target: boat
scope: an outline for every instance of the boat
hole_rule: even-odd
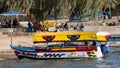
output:
[[[88,32],[72,31],[73,32],[68,31],[64,31],[62,32],[38,32],[33,35],[33,41],[34,45],[30,46],[26,46],[18,45],[11,44],[10,46],[13,50],[15,54],[18,58],[25,57],[39,59],[61,59],[78,58],[99,58],[104,57],[104,55],[108,53],[110,50],[108,40],[109,37],[111,36],[110,33],[106,32]]]

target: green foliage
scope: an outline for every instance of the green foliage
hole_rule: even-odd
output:
[[[120,0],[0,0],[0,7],[1,11],[0,12],[2,12],[10,10],[15,10],[23,12],[29,14],[33,14],[34,18],[40,21],[46,19],[47,19],[48,15],[53,14],[55,14],[55,19],[57,19],[57,15],[59,14],[63,14],[71,19],[75,18],[75,17],[79,18],[83,18],[86,17],[87,14],[92,13],[95,19],[97,14],[100,11],[103,6],[107,8],[116,8],[117,5],[117,8],[119,4],[120,6]]]

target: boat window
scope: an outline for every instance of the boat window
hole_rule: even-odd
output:
[[[82,45],[85,46],[96,46],[96,41],[81,41],[83,42],[78,42],[78,43],[81,47]]]
[[[69,42],[65,43],[65,46],[79,46],[79,44],[75,42]]]
[[[81,46],[85,45],[84,41],[81,41],[76,43],[80,46]]]
[[[60,45],[48,45],[47,48],[60,48]]]
[[[45,47],[50,48],[60,48],[63,43],[64,42],[55,42],[51,43],[47,43],[49,44]]]

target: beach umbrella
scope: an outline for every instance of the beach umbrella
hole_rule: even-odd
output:
[[[48,19],[55,19],[55,14],[50,14],[48,17]],[[63,14],[59,14],[58,13],[57,18],[63,18],[65,16]]]
[[[97,16],[99,17],[103,17],[105,15],[101,13],[98,13]]]
[[[9,12],[4,12],[0,14],[1,15],[8,16],[21,15],[27,15],[16,11],[7,11]]]
[[[16,15],[27,15],[16,11],[8,11],[8,12],[4,12],[0,14],[0,15],[3,15],[3,16],[16,16]],[[11,29],[10,32],[11,32],[11,44],[12,44],[12,32],[13,32],[12,25],[13,22],[11,21]],[[12,17],[11,17],[12,18]],[[12,20],[12,19],[11,19]]]
[[[90,18],[94,16],[92,14],[88,14],[87,17]]]
[[[98,12],[97,17],[103,17],[105,15],[101,13],[99,13]],[[93,14],[88,14],[87,17],[89,18],[93,17]]]
[[[88,20],[83,20],[79,18],[74,18],[76,19],[73,19],[67,22],[86,22]]]
[[[54,19],[56,17],[54,16],[56,15],[52,14],[47,17],[50,19]]]

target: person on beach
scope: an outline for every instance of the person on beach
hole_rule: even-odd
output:
[[[76,30],[79,31],[82,29],[80,27],[78,23],[76,26]]]
[[[68,30],[68,26],[67,22],[66,23],[65,22],[63,26],[64,30]]]
[[[102,26],[106,26],[106,22],[104,21],[102,21]]]
[[[1,21],[1,27],[6,28],[7,26],[7,20],[5,18],[2,23]]]
[[[84,26],[81,22],[80,29],[82,32],[84,27]]]
[[[27,26],[28,24],[28,30],[29,32],[33,32],[33,25],[29,20]]]
[[[75,29],[73,25],[70,25],[69,30],[70,31],[74,31]]]
[[[108,17],[108,19],[111,19],[112,18],[111,13],[111,12],[108,8],[106,13]]]
[[[17,19],[15,18],[13,21],[13,27],[17,27],[20,26],[20,25]]]
[[[106,10],[104,6],[102,9],[102,12],[104,16],[103,15],[103,20],[107,19],[106,18]]]

